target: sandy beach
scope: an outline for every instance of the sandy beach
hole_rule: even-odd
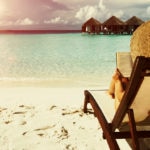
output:
[[[103,140],[101,128],[96,118],[91,114],[84,114],[82,110],[83,106],[84,96],[83,92],[85,88],[46,88],[24,87],[17,87],[13,88],[11,87],[9,88],[0,88],[0,146],[1,144],[0,150],[44,150],[42,149],[49,150],[97,150],[99,149],[104,150],[109,149],[105,140]],[[122,150],[131,149],[128,145],[125,140],[119,140],[119,144]],[[102,98],[107,101],[108,97],[104,91],[101,92]]]

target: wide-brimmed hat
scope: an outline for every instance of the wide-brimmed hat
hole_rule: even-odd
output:
[[[137,28],[134,32],[131,38],[130,46],[131,54],[133,61],[134,61],[137,56],[141,56],[150,57],[150,21],[148,21],[144,23]]]

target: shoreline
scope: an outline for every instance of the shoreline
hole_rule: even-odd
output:
[[[19,79],[19,80],[15,78],[12,79],[6,78],[0,80],[0,89],[1,87],[10,88],[20,88],[24,87],[28,88],[32,87],[45,88],[80,88],[87,89],[85,88],[92,89],[107,89],[109,87],[109,83],[108,83],[105,81],[99,82],[101,83],[91,80],[84,80],[62,79],[30,79]]]

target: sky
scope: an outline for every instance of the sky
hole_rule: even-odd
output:
[[[78,29],[80,30],[83,23],[92,17],[98,20],[102,23],[106,20],[113,15],[119,18],[124,21],[125,21],[134,16],[138,17],[144,21],[150,20],[150,0],[0,0],[0,29],[47,29],[51,30],[64,29]]]

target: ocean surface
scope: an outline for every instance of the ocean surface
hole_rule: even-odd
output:
[[[131,35],[84,35],[80,33],[67,33],[65,34],[0,34],[0,86],[32,86],[65,87],[107,87],[111,78],[111,76],[116,66],[116,55],[115,55],[117,51],[130,51],[130,43]]]

